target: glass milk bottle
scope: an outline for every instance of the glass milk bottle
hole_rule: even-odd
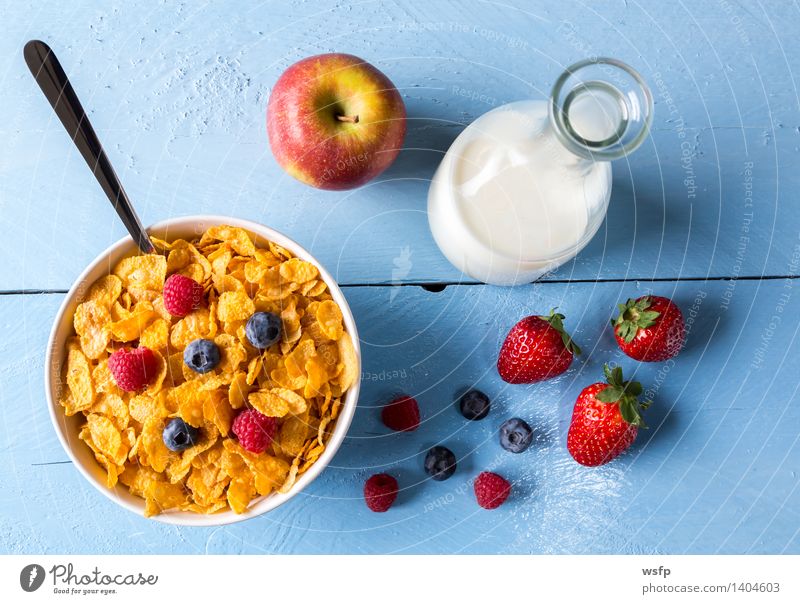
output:
[[[610,198],[612,179],[611,161],[624,156],[638,147],[647,136],[652,117],[652,95],[640,75],[624,63],[606,57],[579,62],[566,69],[554,85],[549,101],[529,100],[510,103],[490,111],[469,125],[450,146],[433,178],[428,195],[428,218],[433,237],[448,260],[466,275],[483,282],[499,285],[527,284],[571,259],[590,241],[602,223]]]

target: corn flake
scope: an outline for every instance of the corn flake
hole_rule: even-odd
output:
[[[77,306],[74,316],[74,328],[80,339],[81,348],[89,359],[97,359],[105,352],[111,338],[110,324],[111,318],[108,308],[102,300],[89,300]]]
[[[288,401],[280,396],[272,392],[262,391],[259,391],[249,394],[248,401],[251,406],[262,414],[268,417],[274,417],[281,418],[288,414],[290,410],[290,405]]]
[[[241,321],[245,321],[256,311],[252,300],[242,291],[229,291],[221,294],[218,303],[217,313],[220,320],[224,322]]]
[[[160,292],[166,279],[167,267],[167,261],[164,256],[157,254],[148,254],[128,257],[120,261],[113,269],[113,274],[119,278],[122,284],[128,291],[135,290],[147,290]]]
[[[107,275],[102,277],[92,285],[86,295],[86,301],[96,301],[108,310],[110,309],[120,296],[122,289],[122,282],[116,275]]]
[[[338,305],[331,300],[326,300],[319,304],[316,310],[316,318],[322,333],[330,340],[338,340],[343,335],[343,315]]]
[[[71,405],[66,409],[67,415],[73,415],[78,412],[88,410],[92,405],[95,395],[95,391],[88,362],[85,355],[79,350],[73,349],[69,351],[67,361],[67,374],[66,379],[71,397]]]
[[[169,323],[162,318],[154,321],[146,328],[142,332],[139,339],[140,346],[144,346],[156,351],[166,350],[169,342]]]

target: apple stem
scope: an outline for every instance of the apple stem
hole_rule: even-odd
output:
[[[359,116],[357,115],[353,116],[347,115],[336,115],[337,120],[342,121],[340,122],[354,123],[358,123],[359,121]]]

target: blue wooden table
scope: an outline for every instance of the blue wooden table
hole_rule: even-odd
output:
[[[162,3],[113,0],[109,2],[2,2],[0,26],[0,325],[0,553],[373,553],[800,553],[800,416],[798,334],[800,310],[800,113],[798,102],[800,8],[794,3],[739,1],[664,3],[656,0],[459,2],[429,1]],[[349,436],[329,468],[308,490],[269,515],[220,529],[178,528],[133,516],[94,491],[68,462],[47,417],[42,376],[46,335],[67,287],[94,256],[125,232],[24,66],[21,46],[34,36],[46,40],[60,56],[145,224],[182,214],[215,213],[254,219],[283,231],[311,250],[341,282],[360,328],[364,358],[363,393]],[[428,231],[425,209],[428,182],[444,151],[466,124],[497,104],[544,95],[565,64],[592,55],[611,55],[639,68],[657,99],[652,136],[634,156],[615,164],[614,192],[606,224],[577,259],[538,283],[511,289],[478,285],[456,272],[438,251]],[[402,92],[410,118],[405,150],[381,179],[350,193],[319,192],[282,173],[268,149],[263,114],[271,87],[286,67],[303,56],[330,51],[352,52],[384,69]],[[645,384],[654,400],[646,430],[629,453],[601,469],[582,469],[565,452],[565,437],[572,406],[580,388],[598,379],[604,362],[616,361]],[[559,306],[586,354],[560,379],[534,386],[507,386],[497,376],[493,363],[504,334],[519,318]],[[687,347],[675,362],[641,365],[620,355],[606,324],[616,302],[650,291],[675,298],[691,324]],[[379,423],[379,406],[397,391],[416,395],[425,421],[414,434],[391,434]],[[494,469],[515,481],[514,496],[492,513],[477,508],[467,482],[483,469]],[[360,497],[364,478],[380,469],[396,474],[404,490],[387,514],[370,514]],[[497,444],[497,425],[516,414],[536,427],[536,443],[523,455],[506,454]],[[426,480],[420,454],[434,443],[444,443],[459,455],[459,472],[444,484]],[[486,391],[496,403],[486,421],[468,424],[453,408],[453,393],[472,384]]]

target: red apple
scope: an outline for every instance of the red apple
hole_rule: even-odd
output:
[[[309,57],[294,64],[281,75],[271,94],[267,109],[267,130],[272,151],[282,168],[302,182],[321,189],[342,190],[361,186],[385,170],[394,160],[401,149],[406,129],[406,112],[401,96],[390,80],[374,66],[353,55],[335,53]]]

